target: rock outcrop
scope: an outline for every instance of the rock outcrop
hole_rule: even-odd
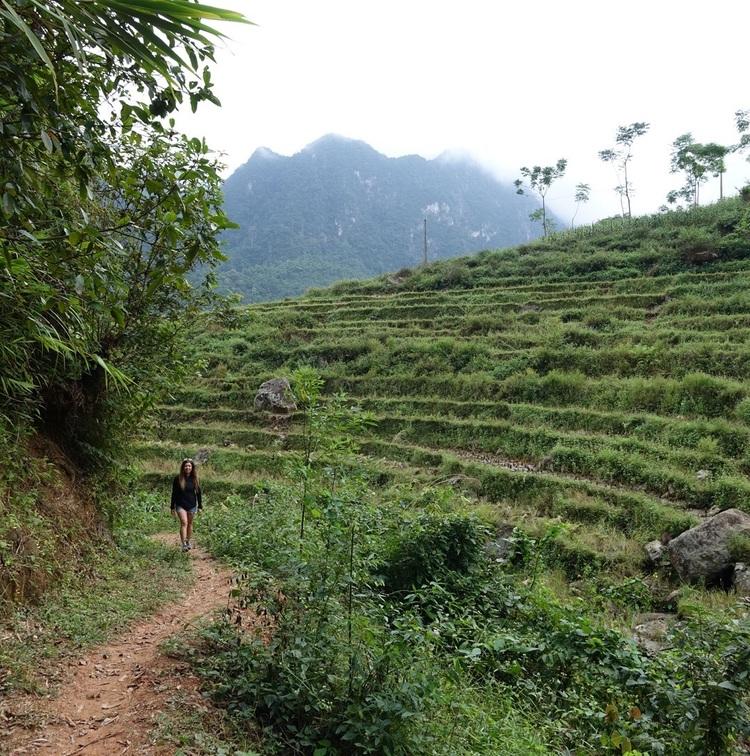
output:
[[[733,583],[737,594],[743,597],[750,597],[750,567],[744,563],[736,563],[734,569]]]
[[[637,615],[634,619],[633,636],[637,644],[649,653],[657,653],[665,648],[667,644],[667,638],[670,626],[676,619],[674,614],[652,612]]]
[[[670,541],[666,548],[670,561],[681,579],[688,582],[699,582],[714,583],[729,575],[734,563],[730,550],[731,541],[734,536],[744,533],[750,534],[750,515],[736,509],[730,509],[719,513],[699,525],[684,532]]]
[[[254,406],[256,410],[272,412],[278,414],[287,414],[297,410],[297,405],[288,380],[285,378],[274,378],[263,383],[258,390],[254,399]]]
[[[665,545],[658,539],[650,542],[645,545],[646,556],[649,562],[652,566],[658,566],[660,563],[665,552]]]

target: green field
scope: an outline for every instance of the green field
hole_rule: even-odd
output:
[[[194,336],[196,375],[159,414],[137,447],[144,483],[165,487],[182,457],[204,449],[209,460],[201,469],[208,501],[232,494],[258,498],[295,485],[293,465],[306,447],[303,411],[281,420],[252,409],[257,386],[271,377],[289,377],[301,366],[313,367],[324,381],[323,405],[339,391],[346,395],[343,406],[369,413],[372,422],[356,430],[356,451],[341,461],[342,474],[356,475],[370,505],[413,507],[425,491],[447,489],[461,512],[476,512],[493,537],[511,532],[544,549],[539,583],[547,599],[627,638],[636,610],[669,610],[687,618],[692,610],[717,622],[747,622],[746,610],[732,593],[683,587],[677,598],[668,596],[678,585],[668,571],[650,574],[643,546],[653,539],[675,536],[716,510],[734,507],[750,512],[750,211],[738,198],[693,211],[601,223],[514,248],[311,292],[304,298],[265,304],[202,320]],[[714,743],[702,729],[696,740],[647,736],[639,721],[627,732],[646,753],[672,753],[700,741],[693,753],[730,753],[739,744],[737,727]],[[586,733],[578,723],[571,729],[547,727],[544,741],[550,748],[580,746],[583,752],[627,752],[605,724]],[[525,723],[547,726],[529,697],[514,699]],[[470,752],[492,752],[491,738]],[[534,753],[531,735],[517,749]],[[696,262],[707,249],[713,254],[710,263]],[[640,586],[637,601],[623,586]],[[593,723],[603,709],[587,714]],[[522,582],[523,564],[513,574]]]

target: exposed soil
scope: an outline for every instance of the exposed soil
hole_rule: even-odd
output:
[[[185,596],[152,616],[130,627],[115,641],[93,649],[82,658],[71,660],[63,671],[63,683],[56,693],[47,697],[23,696],[0,702],[0,754],[48,754],[56,756],[130,754],[172,754],[173,746],[156,746],[149,740],[159,714],[167,708],[170,700],[180,699],[181,704],[205,709],[206,703],[199,695],[197,681],[184,663],[166,656],[160,649],[160,644],[202,616],[227,606],[231,584],[231,573],[198,547],[185,556],[192,561],[192,584]],[[177,541],[174,534],[156,536],[167,542]]]
[[[87,551],[95,544],[111,539],[100,514],[90,493],[80,480],[76,466],[66,455],[60,446],[43,434],[36,434],[24,442],[23,450],[27,463],[26,474],[14,483],[14,494],[32,494],[34,513],[45,525],[32,527],[32,519],[21,512],[19,525],[11,528],[4,534],[15,557],[6,564],[0,562],[0,599],[20,605],[33,603],[40,600],[45,592],[54,588],[55,576],[61,573],[58,565],[85,564]],[[11,506],[11,517],[15,509]]]

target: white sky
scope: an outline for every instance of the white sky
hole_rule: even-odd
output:
[[[635,186],[633,214],[656,211],[665,201],[666,192],[683,182],[669,173],[670,142],[688,130],[698,141],[735,142],[734,110],[750,108],[747,55],[750,3],[745,0],[534,0],[464,0],[450,3],[444,0],[212,0],[212,4],[240,10],[258,26],[223,25],[231,40],[218,51],[213,76],[223,108],[202,104],[197,114],[182,113],[177,124],[192,135],[205,136],[212,147],[224,154],[228,174],[245,161],[261,145],[288,156],[328,132],[363,140],[389,156],[417,153],[431,159],[445,150],[465,151],[503,179],[514,180],[521,165],[550,164],[562,156],[568,159],[567,177],[549,191],[550,206],[565,217],[572,211],[575,184],[583,181],[592,185],[592,202],[577,215],[583,221],[619,213],[614,167],[600,162],[596,152],[613,145],[617,126],[646,120],[652,129],[637,141],[630,174]],[[734,155],[724,185],[730,194],[750,177],[750,164]],[[701,192],[706,201],[719,195],[713,178]]]

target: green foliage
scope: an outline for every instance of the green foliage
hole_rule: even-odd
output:
[[[515,535],[516,566],[509,568],[479,559],[468,573],[437,568],[440,578],[394,595],[384,605],[378,582],[367,577],[374,565],[366,556],[373,548],[393,556],[393,543],[415,542],[423,563],[429,561],[422,539],[411,535],[402,505],[357,503],[356,598],[350,635],[347,616],[348,558],[346,543],[336,543],[348,528],[333,523],[346,523],[353,513],[347,506],[313,521],[306,542],[307,550],[299,562],[293,525],[278,532],[289,493],[278,492],[248,507],[240,502],[228,505],[209,526],[211,542],[222,548],[234,532],[244,532],[244,544],[232,547],[246,573],[240,599],[273,613],[271,640],[238,635],[225,624],[208,632],[199,666],[215,697],[241,718],[255,717],[268,728],[266,736],[300,749],[328,753],[373,752],[448,752],[452,736],[440,723],[450,689],[454,706],[471,705],[470,721],[480,722],[505,700],[534,720],[548,744],[592,752],[628,739],[636,749],[651,753],[725,753],[732,740],[744,731],[747,703],[739,691],[747,691],[746,621],[724,623],[702,617],[681,627],[672,637],[671,650],[655,658],[643,654],[617,632],[598,626],[590,614],[595,605],[649,606],[642,581],[603,582],[593,594],[566,608],[533,581],[540,565],[555,557],[549,546],[557,535],[550,530],[539,540]],[[466,753],[491,753],[502,745],[487,733],[484,740]],[[464,694],[457,697],[456,687],[482,692],[482,703]],[[527,727],[520,722],[512,729],[517,740]],[[445,508],[443,521],[462,522]]]
[[[731,559],[734,562],[741,562],[745,563],[750,562],[750,537],[746,534],[736,534],[730,539],[729,548]]]
[[[735,412],[739,419],[746,424],[750,426],[750,396],[749,398],[745,398],[736,405]]]
[[[631,204],[632,183],[628,174],[628,167],[632,158],[632,147],[636,138],[644,135],[649,130],[649,124],[645,122],[634,122],[627,126],[619,126],[617,132],[615,140],[617,147],[603,150],[598,153],[601,160],[616,163],[619,183],[615,189],[620,198],[623,217],[632,217]]]
[[[181,362],[171,356],[175,338],[200,301],[184,277],[198,263],[211,266],[221,259],[215,235],[230,224],[224,216],[216,164],[202,140],[185,138],[162,120],[183,101],[214,100],[208,68],[198,68],[212,57],[210,38],[217,35],[203,19],[240,19],[240,15],[177,0],[159,4],[131,4],[126,7],[99,4],[6,2],[0,13],[0,42],[3,48],[0,96],[0,185],[3,189],[0,223],[0,319],[6,332],[0,363],[0,412],[16,422],[44,413],[43,421],[56,429],[81,459],[94,466],[110,459],[118,447],[106,448],[118,428],[127,433],[128,419],[141,414]]]
[[[689,205],[695,206],[699,205],[699,197],[700,185],[708,179],[709,175],[722,176],[726,169],[724,161],[727,155],[731,152],[733,148],[713,143],[702,144],[694,141],[691,133],[688,132],[676,138],[672,145],[671,166],[671,173],[683,172],[685,176],[685,183],[683,187],[669,192],[667,198],[670,203],[674,203],[681,199],[685,200]]]
[[[748,506],[748,385],[747,208],[740,200],[647,218],[613,219],[518,248],[427,266],[404,276],[339,286],[296,301],[250,307],[247,322],[236,331],[202,318],[192,339],[201,373],[159,413],[159,440],[141,443],[145,481],[163,486],[171,462],[203,445],[210,458],[204,470],[215,496],[234,494],[207,512],[202,528],[212,548],[240,570],[236,599],[261,617],[258,630],[215,627],[198,657],[209,686],[241,723],[257,716],[270,749],[345,753],[372,748],[420,753],[623,753],[727,753],[745,737],[748,683],[742,669],[747,620],[733,593],[697,592],[689,605],[683,597],[665,651],[647,655],[631,639],[636,613],[672,606],[673,578],[659,570],[644,575],[644,542],[676,535],[698,522],[696,510]],[[306,365],[295,385],[300,410],[282,421],[248,410],[260,381],[288,374]],[[718,256],[697,268],[687,257],[688,246],[710,240]],[[736,696],[721,722],[716,714],[732,687]],[[355,405],[371,413],[373,422],[356,423]]]
[[[720,239],[718,234],[707,229],[693,227],[681,229],[675,239],[675,245],[682,255],[684,261],[689,264],[694,264],[709,261],[719,256],[715,250],[719,249]]]
[[[457,512],[440,513],[420,512],[415,518],[404,523],[404,529],[389,546],[381,569],[386,592],[391,593],[410,591],[429,583],[450,580],[454,573],[458,576],[467,576],[484,555],[483,546],[488,537],[487,528],[475,517]]]
[[[554,166],[534,166],[530,168],[524,166],[520,170],[522,178],[514,181],[517,193],[521,195],[525,193],[523,186],[526,181],[530,190],[538,196],[542,204],[541,208],[531,212],[529,216],[530,220],[541,222],[543,231],[543,236],[546,237],[553,227],[553,222],[548,217],[546,205],[546,195],[553,183],[564,176],[568,161],[560,158]]]

